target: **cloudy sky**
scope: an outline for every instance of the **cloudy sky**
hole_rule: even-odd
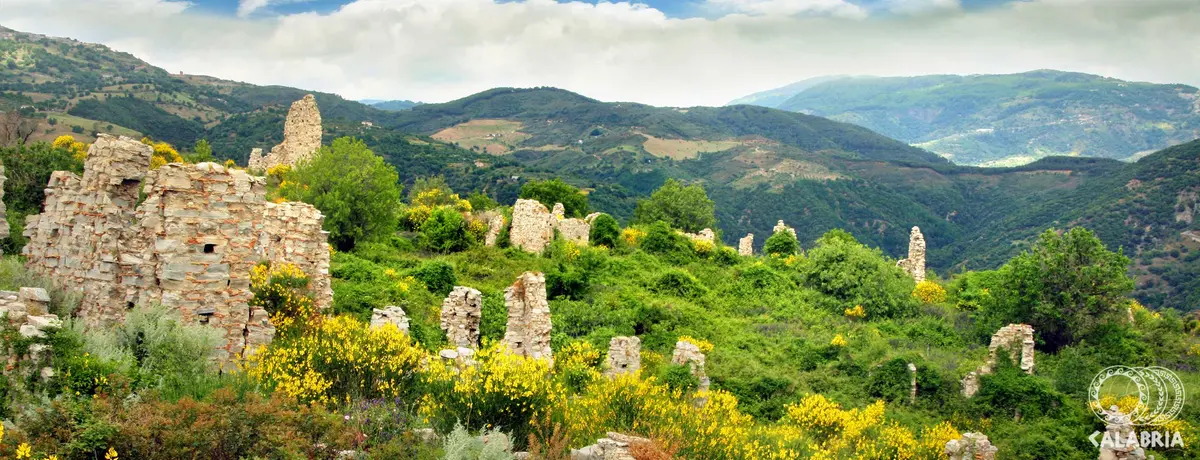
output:
[[[0,24],[14,29],[107,44],[173,72],[209,75],[258,84],[276,84],[337,93],[351,99],[407,99],[438,103],[497,86],[555,86],[607,101],[632,101],[669,106],[720,105],[734,98],[810,77],[833,74],[886,75],[1009,73],[1045,68],[1086,72],[1132,80],[1200,85],[1200,0],[649,0],[642,2],[515,0],[0,0]]]

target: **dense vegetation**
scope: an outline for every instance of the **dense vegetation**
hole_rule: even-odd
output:
[[[1200,94],[1195,87],[1131,82],[1084,74],[1043,70],[1009,75],[935,75],[915,77],[835,77],[805,81],[780,90],[781,94],[761,94],[744,102],[816,115],[857,124],[895,139],[918,144],[962,164],[1023,163],[1046,156],[1068,154],[1122,159],[1200,137]]]

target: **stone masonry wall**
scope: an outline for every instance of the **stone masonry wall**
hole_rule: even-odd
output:
[[[443,302],[440,317],[440,326],[446,333],[449,344],[454,347],[477,348],[479,343],[482,305],[482,297],[481,292],[475,289],[456,285]]]
[[[545,277],[542,273],[524,272],[504,293],[508,314],[507,326],[504,341],[514,354],[534,358],[552,359],[552,352],[550,347],[551,319],[547,298]]]
[[[553,239],[556,219],[545,206],[536,200],[518,199],[513,208],[512,220],[509,238],[512,246],[520,248],[528,252],[541,253]]]
[[[6,181],[5,171],[3,163],[0,163],[0,239],[7,238],[10,236],[10,231],[7,219],[6,206],[3,201],[4,195],[4,184]]]
[[[248,166],[255,170],[264,170],[277,165],[293,165],[310,157],[321,146],[322,130],[320,113],[313,95],[309,94],[291,105],[284,125],[284,141],[272,148],[270,152],[258,161],[251,161]],[[252,160],[254,156],[252,151]]]
[[[898,261],[897,265],[914,278],[915,281],[919,283],[925,280],[926,262],[926,243],[922,233],[918,227],[914,226],[910,232],[910,240],[907,258]]]
[[[979,376],[991,374],[997,362],[997,354],[1000,349],[1006,349],[1015,365],[1016,363],[1025,373],[1033,375],[1035,368],[1035,348],[1034,331],[1032,326],[1024,324],[1010,324],[998,330],[992,337],[989,346],[989,355],[985,364],[975,371],[971,372],[962,380],[963,392],[964,396],[971,397],[979,390]]]
[[[225,331],[217,358],[225,364],[254,346],[267,342],[274,333],[265,311],[250,309],[249,268],[261,261],[295,264],[310,276],[315,303],[320,309],[330,305],[329,252],[320,212],[305,203],[267,203],[264,179],[212,163],[170,164],[149,172],[150,148],[132,139],[102,134],[89,150],[83,177],[60,171],[50,177],[43,214],[28,216],[24,235],[30,239],[24,250],[28,269],[85,293],[77,313],[89,327],[121,321],[134,305],[159,303],[176,311],[185,323],[205,324]],[[139,205],[138,193],[144,189],[146,198]]]
[[[749,233],[744,237],[739,240],[739,244],[738,249],[739,255],[745,256],[749,256],[753,255],[753,249],[754,233]]]
[[[640,339],[635,336],[620,336],[611,338],[607,358],[607,362],[605,375],[612,376],[636,373],[640,368],[641,363],[640,344]]]

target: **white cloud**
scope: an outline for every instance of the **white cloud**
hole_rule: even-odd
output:
[[[214,16],[186,8],[186,4],[156,0],[4,0],[0,23],[15,29],[100,42],[136,55],[171,72],[182,71],[262,84],[277,84],[338,93],[349,98],[386,98],[445,101],[497,86],[557,86],[599,99],[633,101],[662,105],[716,105],[746,94],[814,76],[833,74],[908,75],[939,73],[1005,73],[1047,68],[1097,73],[1124,79],[1200,84],[1200,38],[1191,25],[1200,22],[1200,3],[1193,0],[1037,0],[979,11],[963,11],[955,7],[869,18],[820,9],[743,12],[716,18],[671,19],[656,9],[630,3],[558,3],[552,0],[498,3],[492,0],[358,0],[329,14],[253,15],[248,18]],[[834,5],[821,0],[803,3]],[[922,0],[927,6],[940,0]]]
[[[239,0],[237,11],[237,15],[240,17],[245,17],[262,8],[266,7],[268,4],[268,0]]]
[[[867,16],[866,10],[844,0],[707,0],[707,6],[719,10],[739,12],[757,15],[787,15],[810,14],[826,14],[843,17],[860,18]]]

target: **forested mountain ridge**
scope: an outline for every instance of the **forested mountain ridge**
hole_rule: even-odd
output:
[[[880,133],[936,152],[960,164],[1005,165],[1019,164],[1054,155],[1089,156],[1129,160],[1152,151],[1200,137],[1200,91],[1188,85],[1139,83],[1079,73],[1040,70],[1010,75],[934,75],[911,77],[834,77],[806,80],[791,89],[785,87],[760,100],[752,96],[734,101],[817,115],[864,126]]]
[[[593,206],[626,221],[632,216],[636,200],[651,193],[669,177],[702,184],[716,204],[717,224],[727,244],[753,231],[759,248],[779,219],[796,228],[805,247],[829,229],[845,228],[861,241],[898,257],[906,252],[910,227],[920,225],[929,242],[929,264],[939,272],[995,267],[1028,246],[1044,229],[1081,225],[1094,229],[1111,248],[1121,248],[1137,262],[1138,296],[1150,305],[1195,309],[1200,254],[1195,210],[1196,142],[1170,149],[1129,164],[1107,159],[1050,157],[1017,168],[960,167],[935,155],[855,125],[804,114],[753,106],[666,108],[626,102],[603,102],[558,88],[498,88],[446,103],[418,105],[403,111],[385,111],[331,94],[317,93],[326,143],[339,136],[357,136],[398,169],[403,184],[441,174],[458,193],[483,192],[503,203],[511,203],[526,181],[556,177],[585,188]],[[0,48],[14,66],[0,65],[5,102],[31,105],[45,118],[95,121],[79,137],[109,125],[171,142],[185,150],[202,137],[210,142],[216,157],[244,163],[251,148],[268,148],[280,142],[288,104],[310,92],[295,88],[251,85],[201,76],[175,75],[101,46],[4,30]],[[814,88],[842,81],[814,82]],[[60,135],[63,122],[49,135]]]

